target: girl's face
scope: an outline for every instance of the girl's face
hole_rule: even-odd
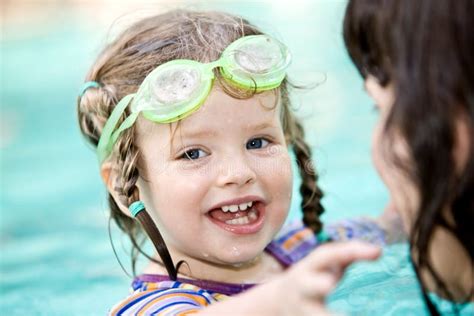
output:
[[[206,101],[198,111],[176,124],[156,124],[141,118],[137,125],[139,147],[142,153],[141,170],[142,177],[138,183],[141,199],[158,226],[172,254],[218,264],[235,264],[247,262],[257,257],[274,237],[284,223],[289,209],[292,189],[292,178],[290,160],[280,119],[280,104],[276,105],[276,93],[266,92],[244,100],[235,99],[223,92],[216,83]]]
[[[385,87],[381,86],[375,77],[369,75],[365,81],[365,89],[374,102],[376,108],[379,112],[379,119],[374,129],[372,143],[372,156],[375,166],[383,181],[386,185],[390,195],[390,199],[388,207],[398,212],[402,219],[406,233],[408,234],[415,218],[415,214],[419,201],[419,197],[415,186],[408,178],[399,167],[395,166],[393,162],[393,157],[399,157],[403,163],[410,163],[410,159],[408,147],[403,138],[395,131],[393,137],[392,142],[388,142],[387,135],[383,132],[386,122],[395,100],[394,90],[391,84]]]

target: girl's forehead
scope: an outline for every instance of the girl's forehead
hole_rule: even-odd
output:
[[[198,110],[189,116],[177,122],[164,124],[152,122],[140,116],[137,122],[137,131],[139,137],[151,134],[166,134],[171,137],[178,130],[181,132],[185,131],[204,134],[206,132],[222,132],[229,128],[238,129],[259,125],[272,125],[276,127],[280,126],[280,111],[281,105],[279,91],[275,90],[268,91],[256,94],[249,98],[241,99],[235,98],[226,93],[216,84],[212,89],[206,100]]]
[[[266,119],[273,119],[279,112],[279,92],[275,90],[259,93],[247,98],[236,98],[223,91],[217,84],[211,91],[203,105],[201,107],[195,114],[184,120],[187,124],[203,120],[208,120],[214,118],[219,118],[224,119],[227,121],[239,118],[243,118],[247,121]]]

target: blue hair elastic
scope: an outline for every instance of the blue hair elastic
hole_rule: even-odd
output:
[[[82,97],[89,88],[98,88],[102,86],[97,82],[95,81],[89,81],[84,83],[79,94],[79,97]]]
[[[128,207],[133,217],[136,217],[139,212],[145,209],[144,203],[141,201],[135,201]]]
[[[324,230],[322,230],[316,235],[318,242],[323,243],[327,242],[332,240],[332,239],[328,233]]]

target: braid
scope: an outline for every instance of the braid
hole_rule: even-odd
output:
[[[317,184],[318,177],[311,157],[311,150],[305,139],[304,128],[293,112],[290,97],[290,88],[302,88],[295,85],[286,78],[280,87],[280,94],[282,107],[281,118],[282,123],[288,143],[292,145],[295,154],[300,175],[302,182],[300,188],[300,192],[302,199],[301,207],[303,214],[303,223],[315,233],[319,233],[323,225],[319,217],[324,211],[321,201],[323,195],[322,191]]]
[[[155,225],[152,219],[147,212],[140,212],[137,221],[123,213],[111,194],[109,193],[108,199],[111,212],[111,217],[120,229],[127,233],[133,246],[131,254],[132,270],[135,275],[137,258],[139,253],[143,254],[151,260],[159,264],[161,263],[147,255],[142,249],[145,240],[143,233],[143,229],[146,231],[156,248],[166,268],[171,279],[175,280],[177,276],[177,270],[172,262],[170,254],[162,237]],[[101,133],[102,129],[115,106],[118,99],[115,92],[117,90],[111,85],[101,85],[100,87],[88,89],[85,93],[78,101],[78,115],[82,131],[89,143],[97,146]],[[120,202],[125,205],[129,205],[135,201],[139,200],[139,194],[136,186],[139,176],[139,171],[137,167],[139,152],[133,141],[134,137],[134,129],[132,128],[123,133],[117,144],[116,148],[112,156],[115,161],[116,170],[120,170],[121,174],[116,178],[116,182],[113,189],[119,193]],[[122,121],[126,116],[128,114],[123,114]]]
[[[77,108],[80,127],[84,135],[89,143],[95,146],[98,144],[102,129],[111,113],[117,102],[115,87],[108,85],[103,85],[101,86],[87,89],[83,96],[78,98],[78,106]]]
[[[132,127],[127,132],[126,136],[121,138],[117,147],[120,153],[123,153],[117,162],[122,173],[120,178],[123,197],[126,205],[130,205],[134,202],[139,200],[139,192],[136,184],[139,177],[139,171],[137,167],[137,163],[139,156],[138,148],[134,145],[133,138],[134,128]],[[136,218],[140,222],[141,226],[148,236],[154,245],[166,269],[171,280],[177,280],[177,269],[174,264],[165,242],[149,213],[145,210],[137,214]],[[141,248],[132,235],[131,238],[132,243],[139,253],[144,253]],[[146,255],[146,257],[159,264],[161,263]],[[133,265],[135,266],[136,259]],[[180,262],[178,266],[182,264]]]
[[[297,163],[302,181],[300,189],[300,193],[302,197],[302,203],[303,221],[306,226],[310,228],[313,232],[317,233],[321,231],[323,225],[319,217],[323,213],[324,209],[321,203],[321,199],[323,196],[322,190],[318,187],[317,182],[318,177],[312,161],[310,148],[304,139],[304,131],[300,122],[295,119],[294,122],[296,128],[295,131],[293,146],[297,161]]]

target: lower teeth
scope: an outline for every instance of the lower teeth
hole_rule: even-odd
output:
[[[252,221],[253,221],[257,219],[257,215],[255,211],[253,210],[249,212],[248,215],[241,217],[225,221],[226,224],[233,225],[242,225],[249,224],[251,220]]]

